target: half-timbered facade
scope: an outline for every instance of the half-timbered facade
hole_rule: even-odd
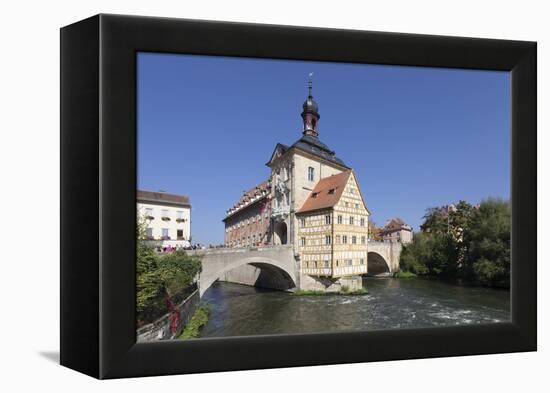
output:
[[[346,171],[320,180],[308,197],[301,209],[297,212],[299,241],[298,246],[301,259],[301,269],[304,274],[326,277],[338,277],[358,275],[367,273],[368,235],[368,218],[369,214],[361,194],[355,175],[351,169]]]

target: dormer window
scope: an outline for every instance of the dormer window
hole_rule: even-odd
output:
[[[333,189],[329,189],[328,194],[332,194],[331,195],[335,193],[335,188],[331,188]]]
[[[317,192],[313,192],[315,193],[312,193],[311,197],[314,198],[316,198],[317,197],[319,193]]]

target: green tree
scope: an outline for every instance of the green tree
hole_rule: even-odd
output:
[[[425,215],[423,216],[424,222],[421,226],[421,231],[429,233],[444,233],[448,232],[449,226],[449,217],[444,207],[433,207],[427,209]]]
[[[464,241],[467,246],[467,252],[464,270],[464,276],[481,284],[486,285],[510,288],[510,247],[511,213],[509,203],[499,199],[488,199],[481,202],[480,206],[472,214],[468,231],[464,232]]]
[[[464,232],[468,230],[469,225],[471,218],[472,213],[474,209],[472,205],[462,200],[461,200],[455,205],[455,209],[449,213],[449,231],[460,244],[463,240],[463,236]]]
[[[413,235],[413,241],[403,247],[400,260],[400,269],[407,272],[411,272],[420,275],[430,275],[450,277],[455,277],[457,268],[456,261],[456,243],[450,234],[444,233],[430,233],[420,232]]]
[[[195,279],[202,269],[201,262],[199,258],[188,256],[185,251],[179,251],[179,250],[159,258],[158,267],[158,272],[162,280],[166,292],[173,300],[177,301],[181,300],[180,296],[185,294],[187,289],[194,284]]]
[[[419,275],[423,275],[428,274],[428,269],[426,262],[429,257],[428,234],[421,232],[413,234],[413,241],[403,247],[400,258],[400,269],[403,271],[410,272]]]
[[[457,268],[457,243],[451,233],[435,233],[429,235],[427,244],[428,250],[428,257],[426,261],[427,268],[430,275],[435,275],[448,278],[452,278],[456,276]]]
[[[419,275],[430,275],[452,279],[463,279],[468,282],[491,286],[509,287],[510,261],[510,208],[508,203],[498,199],[489,199],[484,201],[476,208],[464,201],[458,202],[453,210],[442,207],[428,209],[425,216],[425,221],[422,226],[423,232],[414,234],[412,243],[404,246],[401,254],[400,265],[401,270]]]
[[[137,223],[136,277],[136,304],[138,321],[145,322],[151,322],[168,311],[166,302],[168,298],[173,302],[179,302],[188,292],[193,287],[195,279],[201,270],[201,263],[200,259],[188,256],[184,251],[179,251],[163,256],[159,256],[154,249],[148,246],[146,241],[146,221],[140,218]]]
[[[158,271],[158,260],[159,258],[154,250],[146,244],[146,224],[144,219],[138,219],[137,226],[136,272],[136,304],[138,320],[147,321],[151,321],[158,315],[160,311],[165,309],[164,295],[165,293],[162,278]]]

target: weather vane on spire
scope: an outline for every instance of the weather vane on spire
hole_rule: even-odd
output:
[[[309,79],[308,83],[309,93],[309,97],[312,97],[312,82],[313,72],[312,72],[310,73],[309,74]]]

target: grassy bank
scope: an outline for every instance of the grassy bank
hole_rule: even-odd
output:
[[[357,290],[352,291],[348,288],[344,286],[341,291],[335,292],[329,292],[314,290],[297,290],[291,294],[297,296],[329,296],[333,295],[346,296],[365,295],[368,294],[368,290],[366,288],[362,288]]]
[[[405,271],[398,271],[400,272],[396,272],[394,275],[395,278],[412,278],[418,276],[414,273]]]
[[[208,321],[209,316],[210,312],[210,308],[207,304],[203,304],[196,310],[187,326],[186,326],[178,339],[187,339],[196,338],[199,336],[200,330]]]

